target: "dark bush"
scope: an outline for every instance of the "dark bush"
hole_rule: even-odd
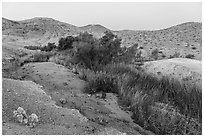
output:
[[[187,58],[194,59],[195,56],[193,54],[189,54],[184,57]]]
[[[193,51],[194,50],[198,49],[196,47],[192,47]]]
[[[46,51],[47,52],[51,51],[56,48],[56,47],[55,43],[48,43],[48,45],[43,47],[42,46],[40,50],[42,51]]]
[[[72,44],[75,40],[75,38],[71,36],[67,36],[66,38],[62,38],[59,40],[59,44],[57,48],[59,51],[60,51],[73,48],[72,45]]]
[[[93,70],[96,71],[102,67],[114,61],[117,57],[121,49],[120,46],[120,42],[121,40],[117,38],[118,37],[114,35],[109,33],[105,34],[99,41],[90,34],[86,33],[82,33],[82,34],[75,38],[77,40],[72,43],[73,50],[72,62],[74,62],[77,64],[83,64],[85,67]],[[111,36],[111,37],[109,36],[110,34]]]
[[[24,46],[24,48],[31,50],[40,50],[42,48],[39,46]]]
[[[75,36],[75,41],[88,43],[89,44],[93,45],[94,44],[98,45],[99,42],[98,39],[94,38],[92,34],[90,34],[87,32],[83,33],[80,33],[76,38]]]

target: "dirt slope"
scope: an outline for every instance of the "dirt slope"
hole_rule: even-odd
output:
[[[86,118],[77,111],[78,110],[72,109],[61,108],[58,106],[56,106],[55,102],[41,89],[39,85],[37,85],[33,82],[29,81],[22,81],[7,79],[3,79],[3,111],[3,134],[67,134],[84,133],[83,129],[83,123],[86,122]],[[36,128],[31,129],[28,127],[19,124],[12,116],[13,116],[12,112],[20,106],[23,107],[27,112],[27,114],[35,113],[39,116],[40,120]]]
[[[18,76],[27,81],[22,81],[7,79],[3,79],[3,114],[4,124],[3,128],[4,134],[136,134],[152,134],[152,133],[143,129],[132,121],[130,113],[122,110],[117,103],[117,97],[113,94],[108,94],[105,100],[98,98],[95,96],[88,96],[87,94],[83,94],[82,91],[85,82],[81,80],[69,70],[62,66],[49,62],[42,63],[34,63],[26,64],[12,75]],[[11,112],[19,106],[21,106],[26,109],[28,113],[35,113],[40,116],[40,123],[35,129],[29,129],[28,127],[24,127],[13,120]],[[67,100],[67,104],[61,104],[60,101],[61,97]],[[34,83],[40,84],[38,86]],[[72,116],[74,112],[75,116]]]
[[[160,76],[164,75],[178,79],[184,82],[193,83],[200,87],[202,87],[202,62],[197,60],[188,59],[182,58],[173,58],[175,59],[170,59],[162,60],[147,62],[145,63],[143,68],[144,68],[146,72],[155,74],[156,75],[160,77]]]

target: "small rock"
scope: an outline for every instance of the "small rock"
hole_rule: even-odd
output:
[[[61,104],[66,104],[67,102],[67,100],[65,98],[61,98],[60,101]]]

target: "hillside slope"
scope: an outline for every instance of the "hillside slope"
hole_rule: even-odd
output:
[[[178,54],[179,52],[181,57],[185,57],[186,55],[191,54],[195,55],[195,59],[201,60],[202,58],[202,24],[197,22],[189,22],[178,25],[165,29],[158,30],[152,31],[131,31],[133,30],[117,31],[116,33],[118,36],[122,38],[122,44],[127,46],[131,46],[135,43],[138,43],[139,45],[144,47],[144,48],[148,53],[150,55],[153,49],[157,48],[158,49],[167,57],[171,56],[169,55],[173,55],[177,52]]]
[[[23,80],[3,79],[3,106],[3,134],[12,135],[20,134],[24,135],[27,134],[31,135],[38,134],[44,135],[45,134],[61,134],[59,135],[72,134],[82,135],[89,134],[126,134],[132,134],[136,135],[145,134],[153,134],[153,133],[145,130],[135,123],[134,124],[130,114],[122,110],[117,103],[117,96],[113,94],[108,94],[106,100],[96,98],[95,96],[90,96],[82,93],[82,89],[85,83],[85,82],[78,78],[78,76],[73,73],[68,69],[61,65],[49,62],[43,62],[41,63],[32,63],[26,64],[13,73],[13,75],[20,76]],[[22,107],[29,113],[36,113],[40,118],[39,122],[35,128],[31,129],[30,128],[20,124],[12,117],[12,112],[20,106]],[[63,104],[60,101],[61,98],[65,99],[67,103]]]
[[[122,46],[127,46],[127,47],[131,46],[136,43],[143,47],[146,52],[150,56],[153,49],[159,49],[161,53],[161,56],[166,56],[163,58],[168,58],[176,53],[180,53],[180,57],[184,57],[189,54],[193,54],[195,59],[200,60],[202,59],[202,23],[194,22],[185,23],[170,27],[165,29],[150,31],[138,31],[130,30],[112,31],[122,39]],[[20,21],[14,21],[3,18],[2,21],[2,25],[3,43],[8,42],[16,42],[22,45],[40,45],[45,46],[49,42],[53,42],[58,43],[59,38],[64,37],[68,35],[76,35],[80,33],[86,31],[94,35],[95,37],[100,38],[105,31],[111,31],[111,30],[105,27],[98,24],[96,25],[90,25],[79,27],[65,23],[49,18],[34,18],[26,20]]]
[[[143,67],[144,69],[147,73],[151,73],[159,77],[166,76],[177,79],[185,83],[195,84],[196,85],[201,88],[202,88],[202,62],[197,60],[188,59],[180,58],[176,58],[172,59],[167,59],[163,60],[146,62]]]

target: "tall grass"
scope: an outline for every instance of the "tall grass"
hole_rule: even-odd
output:
[[[86,93],[94,93],[98,91],[117,93],[119,97],[119,104],[124,106],[130,109],[133,113],[132,117],[134,121],[143,127],[154,132],[158,134],[201,134],[202,118],[202,90],[193,85],[188,85],[181,82],[175,79],[171,79],[167,77],[163,77],[159,79],[151,75],[146,73],[139,70],[136,70],[126,65],[122,64],[115,64],[104,67],[102,71],[89,81],[85,89]]]

